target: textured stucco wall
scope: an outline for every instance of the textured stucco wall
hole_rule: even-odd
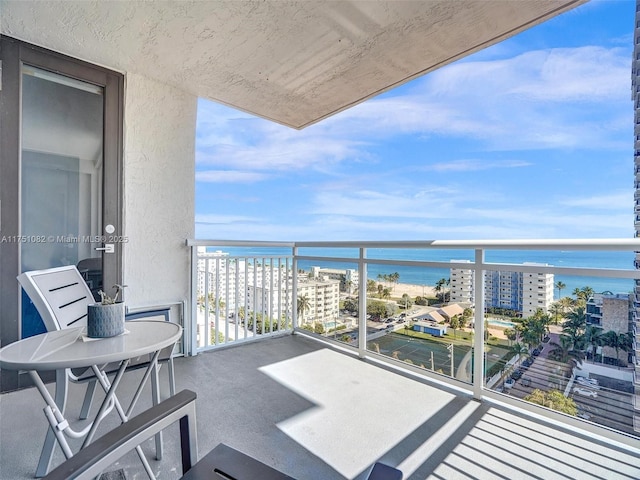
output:
[[[195,146],[195,132],[197,105],[196,97],[138,74],[128,72],[126,76],[124,136],[124,234],[129,238],[124,247],[124,280],[128,287],[126,293],[127,302],[131,307],[185,300],[189,300],[190,256],[184,240],[194,236]]]

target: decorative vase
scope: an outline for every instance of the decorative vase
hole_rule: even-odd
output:
[[[88,306],[87,331],[87,336],[91,338],[103,338],[112,337],[124,333],[125,315],[125,308],[124,303],[109,304],[105,305],[101,304],[93,304]]]

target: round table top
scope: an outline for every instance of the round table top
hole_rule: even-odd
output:
[[[0,368],[12,370],[55,370],[65,368],[77,368],[116,362],[148,354],[175,344],[182,336],[182,327],[172,322],[137,320],[125,323],[125,333],[114,337],[95,339],[86,337],[86,327],[64,329],[34,336],[10,344],[0,349]]]

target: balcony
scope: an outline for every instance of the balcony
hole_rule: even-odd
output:
[[[265,249],[260,270],[249,275],[259,278],[276,265],[287,265],[287,269],[280,268],[282,287],[278,286],[277,275],[269,274],[274,281],[268,294],[278,300],[252,306],[249,283],[248,305],[227,305],[233,312],[245,307],[246,320],[228,324],[226,310],[214,312],[201,303],[192,322],[197,332],[190,351],[205,351],[242,340],[253,340],[284,333],[304,331],[318,339],[346,349],[362,358],[376,357],[377,361],[388,362],[417,374],[432,377],[473,394],[478,400],[495,399],[518,406],[536,392],[558,391],[572,402],[584,427],[596,424],[621,434],[638,437],[633,418],[634,367],[614,358],[613,349],[595,345],[583,346],[588,359],[576,367],[560,353],[563,313],[553,310],[553,289],[537,294],[535,303],[522,303],[525,299],[494,298],[489,283],[482,295],[471,289],[464,295],[456,294],[456,300],[472,312],[454,331],[448,323],[452,315],[443,313],[442,293],[424,291],[426,286],[403,284],[413,278],[447,278],[452,269],[463,267],[482,279],[487,272],[504,271],[521,272],[526,275],[544,275],[552,285],[554,276],[571,279],[576,285],[587,286],[591,282],[623,282],[617,287],[601,287],[600,290],[629,291],[640,276],[640,272],[633,269],[633,257],[638,248],[637,240],[593,241],[526,241],[462,242],[327,242],[283,243],[190,241],[199,262],[208,255],[205,248],[230,249],[230,259],[240,267],[253,261],[242,253],[242,248]],[[349,292],[341,291],[339,306],[316,311],[313,300],[305,312],[300,311],[297,276],[292,273],[330,267],[337,272],[342,264],[344,272],[356,270],[362,282],[353,282]],[[514,304],[526,309],[519,316],[530,317],[538,307],[548,314],[547,345],[542,344],[543,333],[536,339],[516,339],[527,350],[518,358],[504,332],[522,320],[493,317],[497,313],[517,315]],[[584,255],[584,264],[554,266],[554,250],[571,251],[628,252],[629,258],[621,265],[589,265],[589,255]],[[438,340],[418,336],[413,330],[413,324],[424,319],[449,326],[449,334]],[[602,385],[595,397],[584,396],[574,383],[576,375],[598,378]],[[498,255],[500,250],[520,251],[523,263],[503,263],[484,259]],[[568,419],[544,408],[542,413],[562,422]],[[395,284],[384,279],[392,272],[402,272]],[[229,291],[218,291],[215,296],[243,299]],[[429,306],[414,305],[414,300],[430,297]],[[516,374],[527,379],[512,384],[506,380]],[[205,285],[198,273],[194,271],[193,285]],[[413,288],[407,302],[402,294],[407,287]],[[199,298],[207,298],[211,291],[196,292]],[[509,295],[523,295],[523,289],[516,288]],[[532,365],[521,365],[527,357],[533,358]],[[544,351],[538,358],[532,353],[535,348]],[[384,311],[374,311],[374,304],[383,305]],[[483,330],[486,319],[490,322],[486,336]],[[580,332],[586,332],[587,318]],[[444,348],[453,346],[453,355]]]
[[[200,457],[222,441],[300,480],[364,479],[368,468],[377,460],[399,466],[405,479],[446,478],[540,478],[621,479],[640,478],[639,450],[617,446],[606,439],[590,436],[583,431],[536,418],[522,409],[516,410],[492,401],[476,402],[470,395],[373,360],[363,360],[301,334],[297,334],[176,359],[177,389],[188,388],[197,392],[198,451]],[[29,389],[2,395],[2,478],[17,480],[32,478],[45,428],[44,418],[38,418],[43,401],[34,389]],[[153,442],[142,445],[153,468],[165,479],[178,478],[177,428],[165,434],[165,454],[161,461],[152,460]],[[115,468],[124,468],[128,479],[145,478],[135,456],[127,456]],[[69,411],[79,411],[79,387],[75,385]],[[143,392],[138,409],[147,407],[150,396]],[[7,432],[21,432],[8,438]]]
[[[406,478],[448,478],[474,470],[474,476],[520,478],[525,471],[538,478],[640,478],[637,462],[640,419],[636,401],[639,389],[637,365],[606,365],[611,359],[595,354],[573,369],[568,359],[557,359],[551,353],[561,342],[561,328],[550,323],[547,337],[534,341],[517,338],[525,348],[515,352],[512,343],[503,337],[523,319],[489,314],[489,299],[482,295],[482,281],[466,299],[473,316],[453,329],[452,314],[437,321],[449,329],[442,338],[413,330],[412,324],[446,309],[446,285],[438,292],[425,284],[415,286],[409,306],[398,300],[405,283],[424,274],[443,279],[449,269],[464,265],[479,279],[487,270],[551,274],[588,286],[588,281],[615,279],[631,286],[640,276],[633,268],[633,253],[640,248],[638,239],[624,240],[564,241],[283,243],[192,241],[191,321],[185,320],[184,350],[189,356],[176,358],[177,389],[188,388],[198,392],[198,436],[201,456],[222,441],[298,479],[364,478],[368,468],[378,460],[400,467]],[[21,431],[19,437],[1,444],[2,478],[32,478],[46,423],[33,413],[42,409],[40,397],[31,389],[2,395],[1,432]],[[297,271],[337,264],[359,271],[351,292],[341,291],[339,310],[317,312],[312,301],[306,313],[299,303]],[[591,265],[588,259],[582,265],[524,264],[545,252],[568,251],[629,252],[629,265]],[[577,409],[572,413],[563,413],[529,402],[534,391],[557,392]],[[401,272],[398,284],[381,281],[382,290],[367,290],[377,272]],[[165,459],[153,465],[165,475],[179,463],[170,442]],[[579,375],[599,380],[595,397],[579,394]],[[397,309],[389,324],[386,316],[376,322],[372,301],[385,303]],[[496,255],[502,250],[518,250],[523,263],[501,263]],[[223,267],[207,253],[206,247],[230,250]],[[413,303],[417,296],[430,299],[430,305]],[[383,297],[385,287],[392,291],[390,298]],[[240,250],[250,246],[251,255]],[[467,262],[449,260],[468,257]]]

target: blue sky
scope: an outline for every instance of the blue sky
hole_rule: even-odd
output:
[[[635,1],[593,1],[503,42],[386,93],[303,130],[297,131],[203,99],[199,100],[196,145],[196,238],[245,240],[401,240],[531,238],[627,238],[633,236],[633,107],[630,81]]]

